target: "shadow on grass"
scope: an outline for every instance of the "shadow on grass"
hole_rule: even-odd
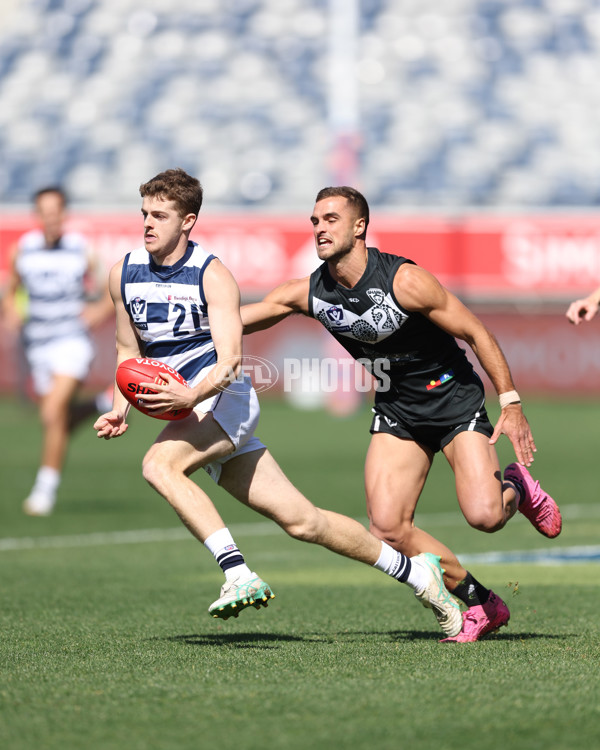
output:
[[[570,640],[579,637],[577,634],[571,633],[555,634],[528,632],[523,632],[519,633],[499,633],[485,638],[482,640],[497,641],[522,641],[543,639],[546,640]]]
[[[438,642],[444,637],[442,632],[420,631],[415,630],[405,631],[359,631],[326,632],[313,632],[300,635],[294,635],[279,633],[197,633],[158,637],[148,640],[169,642],[198,647],[233,647],[241,649],[252,649],[273,650],[286,643],[324,644],[361,642],[366,638],[391,642],[427,641]],[[492,634],[479,641],[484,643],[538,640],[563,640],[572,637],[568,634],[529,633],[508,633]]]
[[[233,646],[237,648],[271,649],[276,648],[278,643],[287,642],[302,642],[308,640],[304,637],[275,633],[218,633],[214,634],[186,634],[150,639],[195,646]]]
[[[391,642],[423,641],[438,642],[445,638],[444,634],[440,631],[395,630],[393,631],[350,631],[319,633],[310,633],[308,638],[302,639],[317,642],[353,642],[362,641],[366,638],[372,637]],[[523,633],[500,633],[487,635],[480,642],[490,642],[540,640],[569,640],[576,636],[572,634],[553,634],[529,632]]]
[[[486,643],[514,641],[547,640],[568,640],[576,636],[573,634],[553,634],[528,632],[526,633],[504,633],[490,634],[482,638],[478,643]],[[416,631],[411,632],[399,631],[396,634],[396,640],[402,641],[415,640],[442,640],[445,636],[441,633],[424,633]]]
[[[414,630],[406,631],[395,630],[387,631],[361,630],[355,631],[343,630],[345,631],[321,633],[309,633],[310,640],[314,642],[332,643],[337,642],[360,642],[370,638],[382,640],[389,642],[414,640],[417,641],[434,641],[439,640],[443,633],[427,631],[418,631]]]
[[[195,646],[233,646],[239,648],[256,648],[269,649],[276,648],[277,644],[290,643],[306,643],[323,644],[345,642],[362,642],[366,637],[391,642],[399,640],[427,640],[434,641],[439,640],[441,634],[424,631],[360,631],[322,632],[314,632],[301,635],[294,635],[278,633],[198,633],[159,637],[150,639]]]

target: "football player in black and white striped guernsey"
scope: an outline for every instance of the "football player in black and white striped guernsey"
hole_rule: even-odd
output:
[[[33,488],[22,506],[28,515],[45,516],[53,512],[71,431],[84,419],[97,411],[95,399],[75,404],[77,394],[88,373],[95,353],[89,331],[102,323],[112,312],[105,281],[100,279],[99,266],[83,235],[65,229],[67,200],[64,191],[57,185],[38,190],[33,199],[39,227],[24,234],[19,240],[13,252],[11,270],[3,303],[5,320],[16,329],[22,325],[22,339],[35,393],[39,401],[39,410],[43,433],[41,462]],[[21,290],[26,298],[25,321],[20,306]],[[99,297],[94,302],[88,299],[90,293]]]
[[[365,243],[370,210],[364,196],[351,187],[331,187],[319,192],[311,219],[317,254],[323,263],[311,276],[282,284],[260,302],[241,307],[245,333],[262,330],[297,312],[317,319],[355,359],[365,365],[378,379],[369,449],[365,469],[368,514],[372,533],[408,555],[430,550],[441,557],[447,588],[467,605],[461,634],[445,640],[474,641],[508,623],[510,612],[503,601],[469,574],[449,548],[413,524],[416,507],[436,451],[443,452],[454,472],[459,505],[468,523],[485,532],[499,531],[519,509],[544,536],[556,537],[561,529],[561,515],[554,501],[532,478],[526,467],[533,463],[534,441],[505,359],[495,339],[476,316],[428,272],[405,258],[380,252]],[[455,338],[469,343],[500,396],[501,414],[494,430],[487,417],[483,385]],[[502,432],[512,441],[518,462],[506,467],[502,482],[495,444]]]
[[[458,634],[462,624],[459,606],[445,588],[438,557],[427,552],[408,558],[368,532],[361,524],[345,516],[317,508],[294,487],[254,433],[259,415],[258,401],[250,380],[242,371],[242,329],[239,290],[231,274],[219,260],[188,238],[201,208],[203,193],[199,182],[178,168],[161,173],[140,187],[144,225],[144,247],[130,253],[110,270],[109,286],[116,313],[117,335],[117,363],[133,357],[148,356],[163,360],[185,375],[189,388],[167,375],[167,385],[146,384],[158,393],[144,395],[145,406],[159,414],[172,409],[194,408],[193,414],[179,421],[168,422],[143,460],[143,477],[170,503],[190,532],[210,550],[226,576],[219,597],[209,608],[209,615],[226,619],[252,605],[258,608],[274,596],[269,585],[250,569],[207,493],[188,477],[201,467],[236,499],[277,522],[288,534],[373,566],[411,587],[425,605],[433,608],[442,630],[448,635]],[[94,425],[99,438],[111,439],[126,433],[129,404],[116,388],[112,410],[102,415]]]

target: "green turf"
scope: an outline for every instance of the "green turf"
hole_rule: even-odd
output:
[[[208,553],[191,539],[125,544],[117,531],[179,528],[173,512],[145,486],[138,469],[146,446],[160,426],[135,414],[128,435],[117,441],[97,441],[89,425],[73,439],[57,512],[47,520],[24,517],[19,505],[29,488],[40,442],[34,410],[7,400],[0,403],[3,430],[0,571],[0,747],[15,750],[222,748],[361,748],[494,750],[508,746],[521,750],[557,750],[600,746],[599,605],[598,563],[552,566],[513,564],[468,566],[510,603],[511,625],[482,643],[442,646],[433,616],[417,604],[408,589],[369,568],[290,539],[219,491],[214,495],[250,563],[272,586],[277,596],[267,610],[244,612],[237,621],[209,619],[205,609],[218,593],[222,577]],[[565,507],[565,529],[558,541],[543,540],[520,516],[499,534],[485,535],[468,528],[457,508],[450,474],[442,459],[435,463],[421,505],[420,522],[461,553],[597,545],[600,538],[600,506],[597,499],[597,438],[600,404],[533,402],[526,408],[539,448],[534,469]],[[363,518],[362,467],[368,439],[368,410],[340,421],[317,412],[297,412],[265,399],[260,434],[297,485],[319,504]],[[507,444],[499,447],[504,461],[511,459]],[[197,481],[212,491],[213,484],[202,475]],[[37,540],[39,547],[26,548],[26,540]]]

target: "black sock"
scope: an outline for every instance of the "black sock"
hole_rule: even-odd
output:
[[[525,496],[525,490],[523,484],[519,480],[512,478],[506,480],[515,487],[517,495],[516,500],[517,509]]]
[[[491,591],[479,583],[468,571],[466,577],[461,581],[457,585],[451,592],[451,593],[465,603],[467,607],[482,605],[487,602]]]

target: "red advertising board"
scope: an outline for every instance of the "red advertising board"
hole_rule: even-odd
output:
[[[564,300],[581,295],[600,283],[600,217],[586,215],[544,216],[468,216],[460,218],[395,216],[374,214],[369,229],[369,243],[386,252],[405,255],[436,274],[445,285],[466,297],[483,301],[528,298]],[[261,295],[283,281],[311,273],[317,263],[308,216],[288,215],[204,214],[191,236],[223,260],[234,274],[244,294],[248,296]],[[108,266],[142,242],[141,217],[134,211],[126,214],[114,213],[99,214],[73,213],[70,226],[88,235],[91,245]],[[10,247],[33,222],[29,214],[0,213],[0,285],[5,278]]]
[[[374,214],[369,229],[369,243],[387,252],[405,255],[433,272],[444,284],[467,299],[496,334],[506,354],[519,388],[531,392],[600,394],[600,328],[595,322],[575,327],[569,325],[564,316],[567,301],[583,296],[600,284],[600,218],[587,215],[535,216],[408,217]],[[212,215],[202,215],[192,237],[224,261],[237,279],[246,300],[259,297],[286,279],[307,275],[318,265],[308,216],[288,216],[228,214]],[[86,234],[107,268],[142,242],[142,218],[134,211],[130,213],[72,213],[71,227]],[[319,356],[329,351],[322,337],[328,338],[313,321],[299,320],[291,330],[282,326],[247,339],[251,353],[280,361],[287,356]],[[0,212],[0,288],[6,277],[10,245],[33,224],[30,214]],[[0,340],[0,359],[5,365],[0,373],[0,391],[15,390],[18,382],[18,346],[13,334],[4,330]],[[114,333],[109,326],[100,333],[99,353],[92,376],[93,385],[109,382],[114,364]],[[488,303],[533,301],[541,306],[515,305],[507,314],[495,315]]]
[[[496,297],[511,296],[537,296],[545,298],[571,297],[589,293],[593,287],[600,285],[600,217],[566,216],[556,218],[524,217],[514,218],[469,218],[462,223],[460,243],[464,277],[463,287],[467,292],[488,294]]]

